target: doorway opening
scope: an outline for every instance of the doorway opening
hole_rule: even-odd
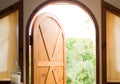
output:
[[[96,77],[97,70],[96,67],[97,66],[96,61],[97,63],[97,58],[96,58],[98,54],[95,52],[97,51],[96,44],[99,44],[97,43],[96,42],[96,32],[95,27],[96,27],[94,22],[90,15],[84,10],[78,6],[74,4],[60,2],[60,3],[49,4],[41,9],[35,15],[31,22],[30,26],[29,35],[33,34],[32,33],[32,27],[34,23],[34,22],[37,17],[38,16],[43,13],[50,13],[54,15],[59,21],[60,24],[62,25],[65,36],[66,52],[66,84],[96,84],[97,75]],[[30,71],[29,75],[30,74],[31,74],[31,64],[29,69]],[[31,51],[31,46],[29,46],[30,49],[29,54]],[[32,59],[29,59],[30,64]],[[30,83],[31,81],[31,76],[30,77]],[[28,55],[30,56],[30,54]],[[30,58],[32,57],[28,57]]]

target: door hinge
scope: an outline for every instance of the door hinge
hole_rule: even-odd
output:
[[[29,45],[33,45],[33,36],[29,36]]]

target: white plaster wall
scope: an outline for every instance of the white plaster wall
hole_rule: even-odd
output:
[[[17,2],[18,1],[20,0],[0,0],[0,11],[4,9]]]
[[[107,2],[120,9],[120,0],[103,0]]]

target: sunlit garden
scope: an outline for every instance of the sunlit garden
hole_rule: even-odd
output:
[[[67,54],[67,81],[66,79],[67,84],[95,84],[96,73],[95,69],[96,71],[95,66],[96,66],[95,55],[95,47],[93,43],[90,39],[86,39],[74,38],[70,38],[66,40],[66,44],[67,48],[66,46]]]

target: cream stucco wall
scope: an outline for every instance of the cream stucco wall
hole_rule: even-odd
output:
[[[18,1],[20,0],[0,0],[0,11],[6,8],[7,7],[8,7],[13,4],[17,2]]]
[[[120,0],[103,0],[109,3],[118,8],[120,8]]]

